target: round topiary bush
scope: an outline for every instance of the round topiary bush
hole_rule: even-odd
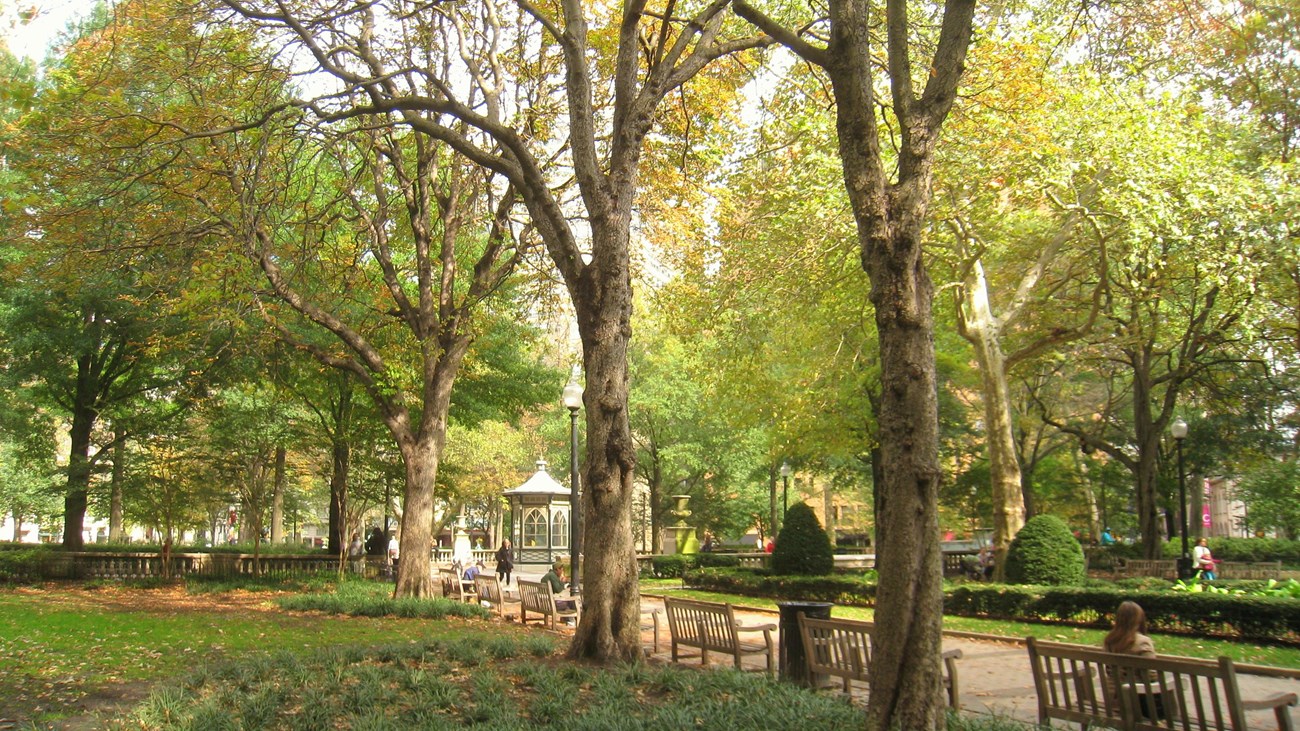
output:
[[[1041,515],[1030,518],[1012,541],[1007,554],[1006,577],[1008,582],[1023,584],[1056,585],[1074,585],[1082,583],[1086,576],[1084,557],[1080,544],[1060,518],[1050,515]]]
[[[772,557],[772,570],[775,575],[826,575],[831,573],[834,563],[832,546],[830,540],[811,507],[802,502],[789,508],[786,514],[784,525],[777,538]]]

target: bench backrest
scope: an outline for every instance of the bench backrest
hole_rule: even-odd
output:
[[[822,619],[812,618],[801,612],[798,616],[799,627],[810,673],[824,674],[866,682],[869,678],[871,650],[871,634],[874,630],[874,623],[842,619]]]
[[[1040,722],[1052,718],[1083,723],[1093,722],[1111,725],[1131,731],[1159,731],[1172,728],[1186,728],[1245,731],[1247,727],[1233,663],[1223,656],[1212,662],[1162,657],[1153,658],[1111,653],[1082,646],[1039,641],[1029,637],[1026,641],[1039,702]],[[1147,699],[1160,694],[1166,719],[1144,717]]]
[[[665,610],[668,617],[670,632],[674,642],[711,651],[734,653],[738,644],[734,609],[728,604],[696,601],[665,597]]]
[[[475,576],[474,580],[476,593],[480,601],[488,602],[494,606],[502,604],[504,600],[499,578],[496,574],[480,573]]]
[[[459,599],[461,596],[459,578],[454,570],[450,569],[439,569],[439,575],[443,596],[450,599],[452,598]]]
[[[1176,574],[1176,561],[1169,559],[1128,559],[1125,564],[1125,570],[1128,575],[1135,576],[1148,576],[1164,578],[1173,578]]]
[[[550,586],[544,582],[538,582],[519,580],[518,583],[523,611],[537,613],[550,616],[554,615],[555,609],[552,591]]]
[[[1266,562],[1245,562],[1223,561],[1217,563],[1215,567],[1218,578],[1263,580],[1270,579],[1281,579],[1281,560]]]

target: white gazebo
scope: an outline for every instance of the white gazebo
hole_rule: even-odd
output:
[[[557,559],[570,557],[570,523],[571,515],[570,490],[556,481],[546,471],[547,461],[538,459],[536,472],[520,486],[504,492],[508,500],[512,518],[510,539],[514,550],[514,560],[518,569],[546,567]]]

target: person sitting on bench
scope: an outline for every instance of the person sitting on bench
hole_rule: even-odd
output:
[[[552,565],[552,569],[542,576],[541,581],[549,585],[553,595],[557,597],[569,587],[564,575],[565,567],[562,561],[557,560]],[[577,608],[575,599],[563,599],[555,598],[556,610],[563,611],[574,610]]]

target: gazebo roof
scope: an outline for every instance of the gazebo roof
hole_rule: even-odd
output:
[[[536,494],[562,496],[566,498],[570,495],[570,490],[559,483],[546,472],[547,462],[539,459],[536,464],[538,469],[531,477],[520,486],[504,492],[505,496]]]

